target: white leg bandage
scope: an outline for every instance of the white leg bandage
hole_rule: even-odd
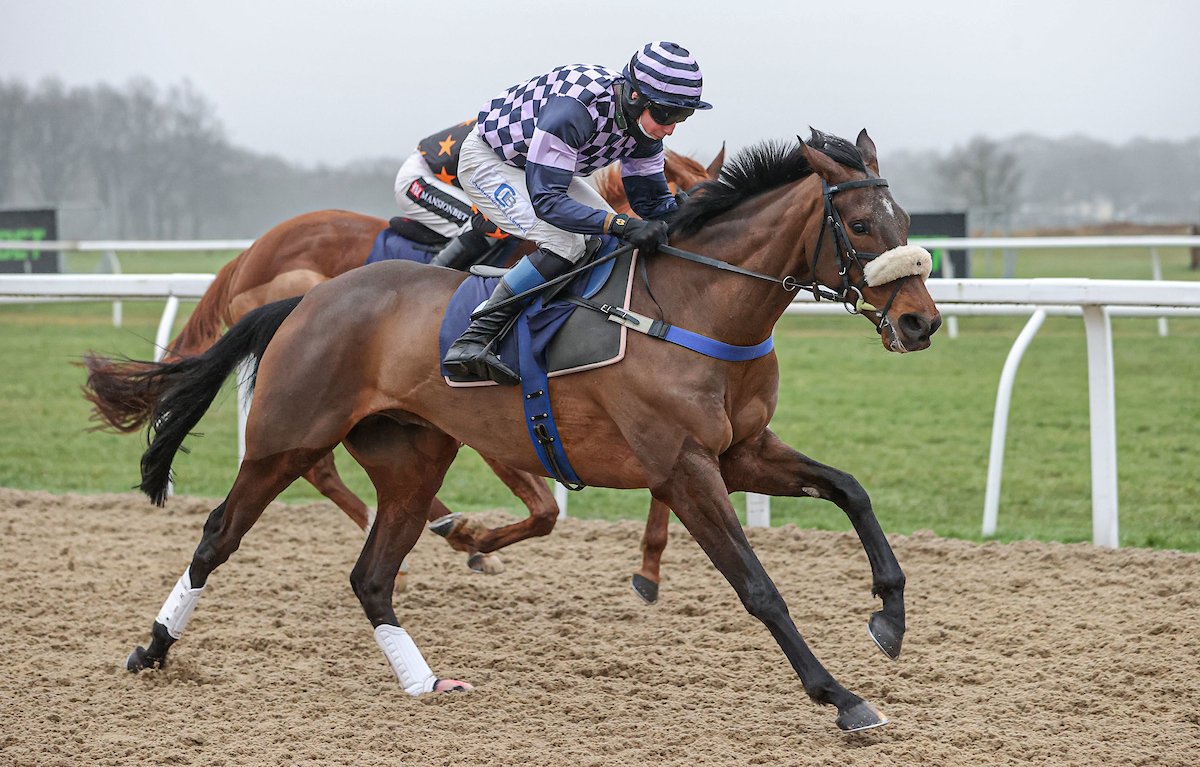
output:
[[[166,627],[169,635],[175,639],[179,639],[202,594],[204,587],[191,588],[190,566],[177,582],[172,591],[164,603],[157,617],[156,621]]]
[[[403,628],[397,626],[382,624],[375,629],[374,638],[388,660],[400,684],[408,694],[416,696],[433,690],[437,680],[413,640]]]

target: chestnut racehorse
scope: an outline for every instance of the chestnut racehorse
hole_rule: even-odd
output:
[[[298,216],[271,229],[221,269],[177,336],[167,347],[164,361],[201,354],[215,342],[223,330],[255,308],[285,298],[302,295],[315,286],[364,263],[377,235],[389,224],[377,217],[337,210],[325,210]],[[554,526],[558,510],[553,496],[542,479],[482,456],[495,473],[528,508],[531,516],[520,524],[494,530],[465,517],[456,518],[453,524],[438,528],[453,548],[469,553],[469,567],[490,573],[503,569],[499,557],[491,552],[527,537],[547,534]],[[95,417],[103,426],[125,432],[140,431],[150,413],[150,392],[128,386],[129,377],[143,367],[90,355],[85,360],[90,373],[85,393],[95,407]],[[633,580],[636,593],[649,602],[656,600],[661,555],[666,542],[670,510],[652,501],[643,544],[643,566]],[[367,505],[346,486],[337,472],[332,452],[307,470],[304,477],[365,530],[369,523]],[[706,179],[715,179],[724,161],[724,147],[707,169],[691,157],[667,150],[664,171],[673,190],[688,190]],[[598,190],[617,212],[630,212],[617,164],[598,172],[594,179]],[[427,514],[430,521],[449,518],[450,510],[435,497]]]
[[[746,610],[763,623],[783,650],[813,702],[836,706],[838,728],[852,731],[884,725],[888,719],[835,680],[802,640],[783,599],[748,543],[728,494],[735,491],[822,498],[838,505],[851,521],[870,562],[872,592],[883,604],[868,620],[869,634],[888,656],[898,658],[905,629],[904,576],[863,487],[848,473],[815,461],[787,445],[768,428],[778,395],[779,369],[770,338],[797,288],[842,302],[874,324],[885,350],[902,353],[927,348],[942,319],[923,282],[930,269],[929,253],[906,242],[909,220],[880,176],[874,144],[863,130],[854,144],[814,130],[807,144],[762,144],[740,153],[717,181],[703,184],[672,224],[671,247],[645,261],[645,281],[636,284],[631,305],[633,320],[657,319],[666,339],[630,332],[623,362],[555,379],[551,393],[561,442],[576,473],[585,485],[646,489],[674,512],[738,595]],[[465,682],[437,678],[393,610],[396,571],[425,527],[426,512],[461,444],[525,472],[546,475],[527,435],[519,388],[450,388],[439,370],[438,327],[449,300],[465,275],[406,262],[386,262],[351,271],[303,296],[252,311],[203,355],[153,366],[144,375],[164,383],[151,422],[154,437],[142,459],[142,489],[156,502],[164,500],[173,458],[230,373],[246,358],[257,362],[257,388],[247,427],[247,453],[227,498],[211,512],[192,560],[154,620],[149,648],[136,647],[125,664],[131,671],[161,666],[192,615],[210,575],[230,557],[270,502],[340,442],[366,470],[378,494],[378,511],[350,580],[380,647],[404,689],[411,694],[468,688]],[[712,348],[744,350],[739,362],[717,358],[686,344],[699,336]]]

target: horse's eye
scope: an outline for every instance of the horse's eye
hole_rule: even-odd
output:
[[[864,235],[869,232],[869,227],[865,222],[857,221],[852,223],[850,228],[855,234]]]

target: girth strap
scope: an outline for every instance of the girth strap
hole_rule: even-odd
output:
[[[577,491],[585,487],[574,471],[566,455],[555,423],[548,390],[548,378],[544,367],[534,357],[531,335],[526,315],[521,314],[516,323],[520,373],[525,419],[530,438],[536,453],[543,466],[552,477],[570,490]]]
[[[773,335],[758,344],[746,346],[729,344],[620,307],[601,305],[582,299],[572,297],[567,300],[577,305],[606,315],[607,319],[657,339],[672,343],[712,358],[733,362],[742,362],[759,358],[773,351]]]

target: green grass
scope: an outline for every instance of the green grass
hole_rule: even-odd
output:
[[[782,373],[780,405],[771,428],[807,455],[855,474],[871,494],[884,529],[898,534],[927,529],[941,535],[979,539],[993,402],[1001,366],[1025,318],[1007,317],[959,318],[959,339],[939,335],[930,351],[902,356],[885,353],[864,319],[848,317],[785,317],[776,330]],[[87,432],[89,408],[79,393],[84,372],[71,364],[85,350],[147,358],[162,304],[125,302],[123,329],[112,328],[110,304],[0,306],[0,353],[10,364],[0,384],[0,487],[86,493],[124,491],[136,485],[143,436]],[[1200,319],[1171,319],[1169,337],[1160,339],[1154,319],[1114,318],[1121,544],[1200,551],[1200,507],[1195,490],[1200,463],[1195,437],[1200,430]],[[1010,419],[999,521],[1000,539],[1091,541],[1091,490],[1085,338],[1080,318],[1049,318],[1028,351],[1018,372]],[[226,493],[235,473],[236,428],[233,393],[227,390],[199,426],[205,437],[190,440],[191,453],[177,459],[178,493],[220,498]],[[1075,276],[1143,278],[1149,274],[1149,257],[1133,252],[1108,259],[1063,251],[1019,256],[1017,276]],[[518,514],[524,510],[472,451],[465,450],[451,471],[440,495],[453,509],[468,511],[505,507]],[[590,518],[644,518],[648,493],[590,488],[571,496],[570,514]],[[845,516],[830,504],[808,499],[774,499],[772,523],[831,530],[849,530]],[[124,272],[212,271],[229,256],[151,256],[121,258]],[[373,494],[363,472],[340,450],[338,463],[349,485],[373,504]],[[1162,252],[1165,279],[1197,279],[1187,268],[1185,250]],[[301,502],[321,497],[303,482],[285,492],[284,501]],[[71,269],[86,272],[87,264],[72,256]]]
[[[1149,251],[1144,248],[1112,248],[1096,251],[1079,249],[1035,250],[1015,251],[1015,266],[1013,278],[1037,278],[1088,277],[1100,279],[1118,279],[1143,280],[1152,278],[1152,263]],[[1200,280],[1200,273],[1190,270],[1187,250],[1182,248],[1159,248],[1159,254],[1163,280]],[[1001,278],[1005,276],[1005,260],[1003,252],[996,250],[978,250],[971,253],[971,278]]]

